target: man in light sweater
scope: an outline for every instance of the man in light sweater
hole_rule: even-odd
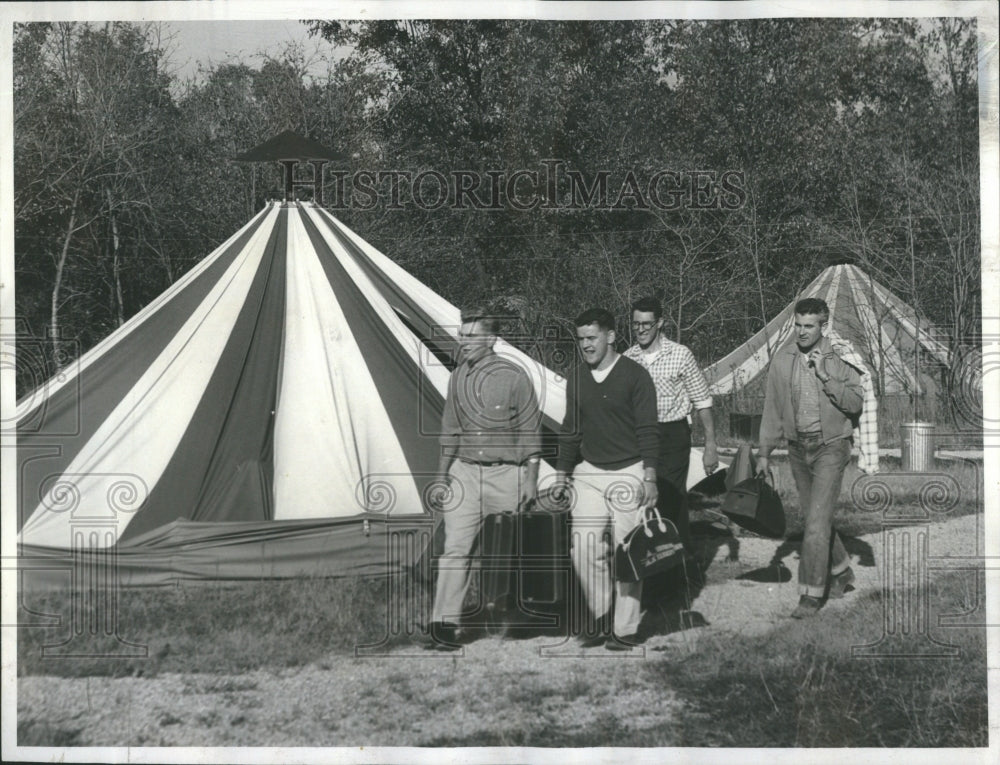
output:
[[[613,619],[611,613],[612,590],[611,569],[614,548],[640,520],[642,509],[656,505],[658,444],[656,391],[652,379],[641,365],[615,352],[615,319],[606,309],[594,308],[584,312],[575,320],[578,345],[584,363],[577,366],[567,383],[567,408],[558,446],[556,493],[566,492],[572,475],[574,501],[571,510],[573,564],[593,620],[576,631],[585,648],[604,644],[608,650],[628,650],[639,641],[642,583],[616,583]],[[612,540],[607,540],[609,524]]]

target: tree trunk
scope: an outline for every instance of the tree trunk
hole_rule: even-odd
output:
[[[913,371],[914,376],[913,405],[913,422],[919,422],[920,409],[919,405],[920,389],[920,304],[916,287],[916,258],[914,244],[914,237],[908,169],[907,154],[903,152],[904,183],[907,211],[907,242],[910,261],[910,283],[914,312],[915,329]]]
[[[118,232],[117,222],[113,207],[110,188],[105,188],[112,231],[112,251],[113,279],[115,292],[117,325],[121,326],[124,322],[123,292],[121,284],[120,265],[120,240]]]
[[[70,215],[59,259],[57,263],[55,278],[51,298],[51,309],[49,331],[51,343],[52,361],[57,372],[63,367],[59,319],[59,302],[61,286],[72,237],[75,231],[76,216],[80,193],[79,189],[76,190],[71,207]]]

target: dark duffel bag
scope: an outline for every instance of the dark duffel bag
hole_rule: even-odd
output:
[[[652,575],[672,568],[683,563],[684,557],[684,548],[676,527],[672,522],[662,517],[656,508],[643,510],[641,522],[628,533],[621,544],[616,547],[614,562],[615,579],[622,582],[635,582]]]
[[[781,500],[777,492],[767,481],[764,476],[760,475],[745,480],[732,487],[725,497],[720,510],[731,520],[744,529],[763,536],[779,538],[783,537],[786,529],[786,520]]]

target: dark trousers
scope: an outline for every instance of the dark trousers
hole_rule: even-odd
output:
[[[686,545],[690,540],[686,487],[691,451],[691,427],[686,419],[672,422],[659,423],[659,457],[657,467],[657,480],[659,496],[658,507],[662,515],[674,523],[682,540]]]

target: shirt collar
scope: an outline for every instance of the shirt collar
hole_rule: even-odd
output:
[[[650,353],[654,356],[665,355],[670,353],[673,349],[674,343],[670,341],[660,332],[658,335],[653,347],[648,351],[644,349],[637,343],[634,346],[637,354],[642,355]]]
[[[466,357],[463,361],[470,369],[491,356],[494,355],[494,351],[492,347],[486,347]]]
[[[833,349],[830,341],[826,336],[822,336],[814,347],[814,348],[819,350],[824,354],[828,353]],[[794,350],[800,355],[807,355],[798,348],[797,344],[793,342]]]

